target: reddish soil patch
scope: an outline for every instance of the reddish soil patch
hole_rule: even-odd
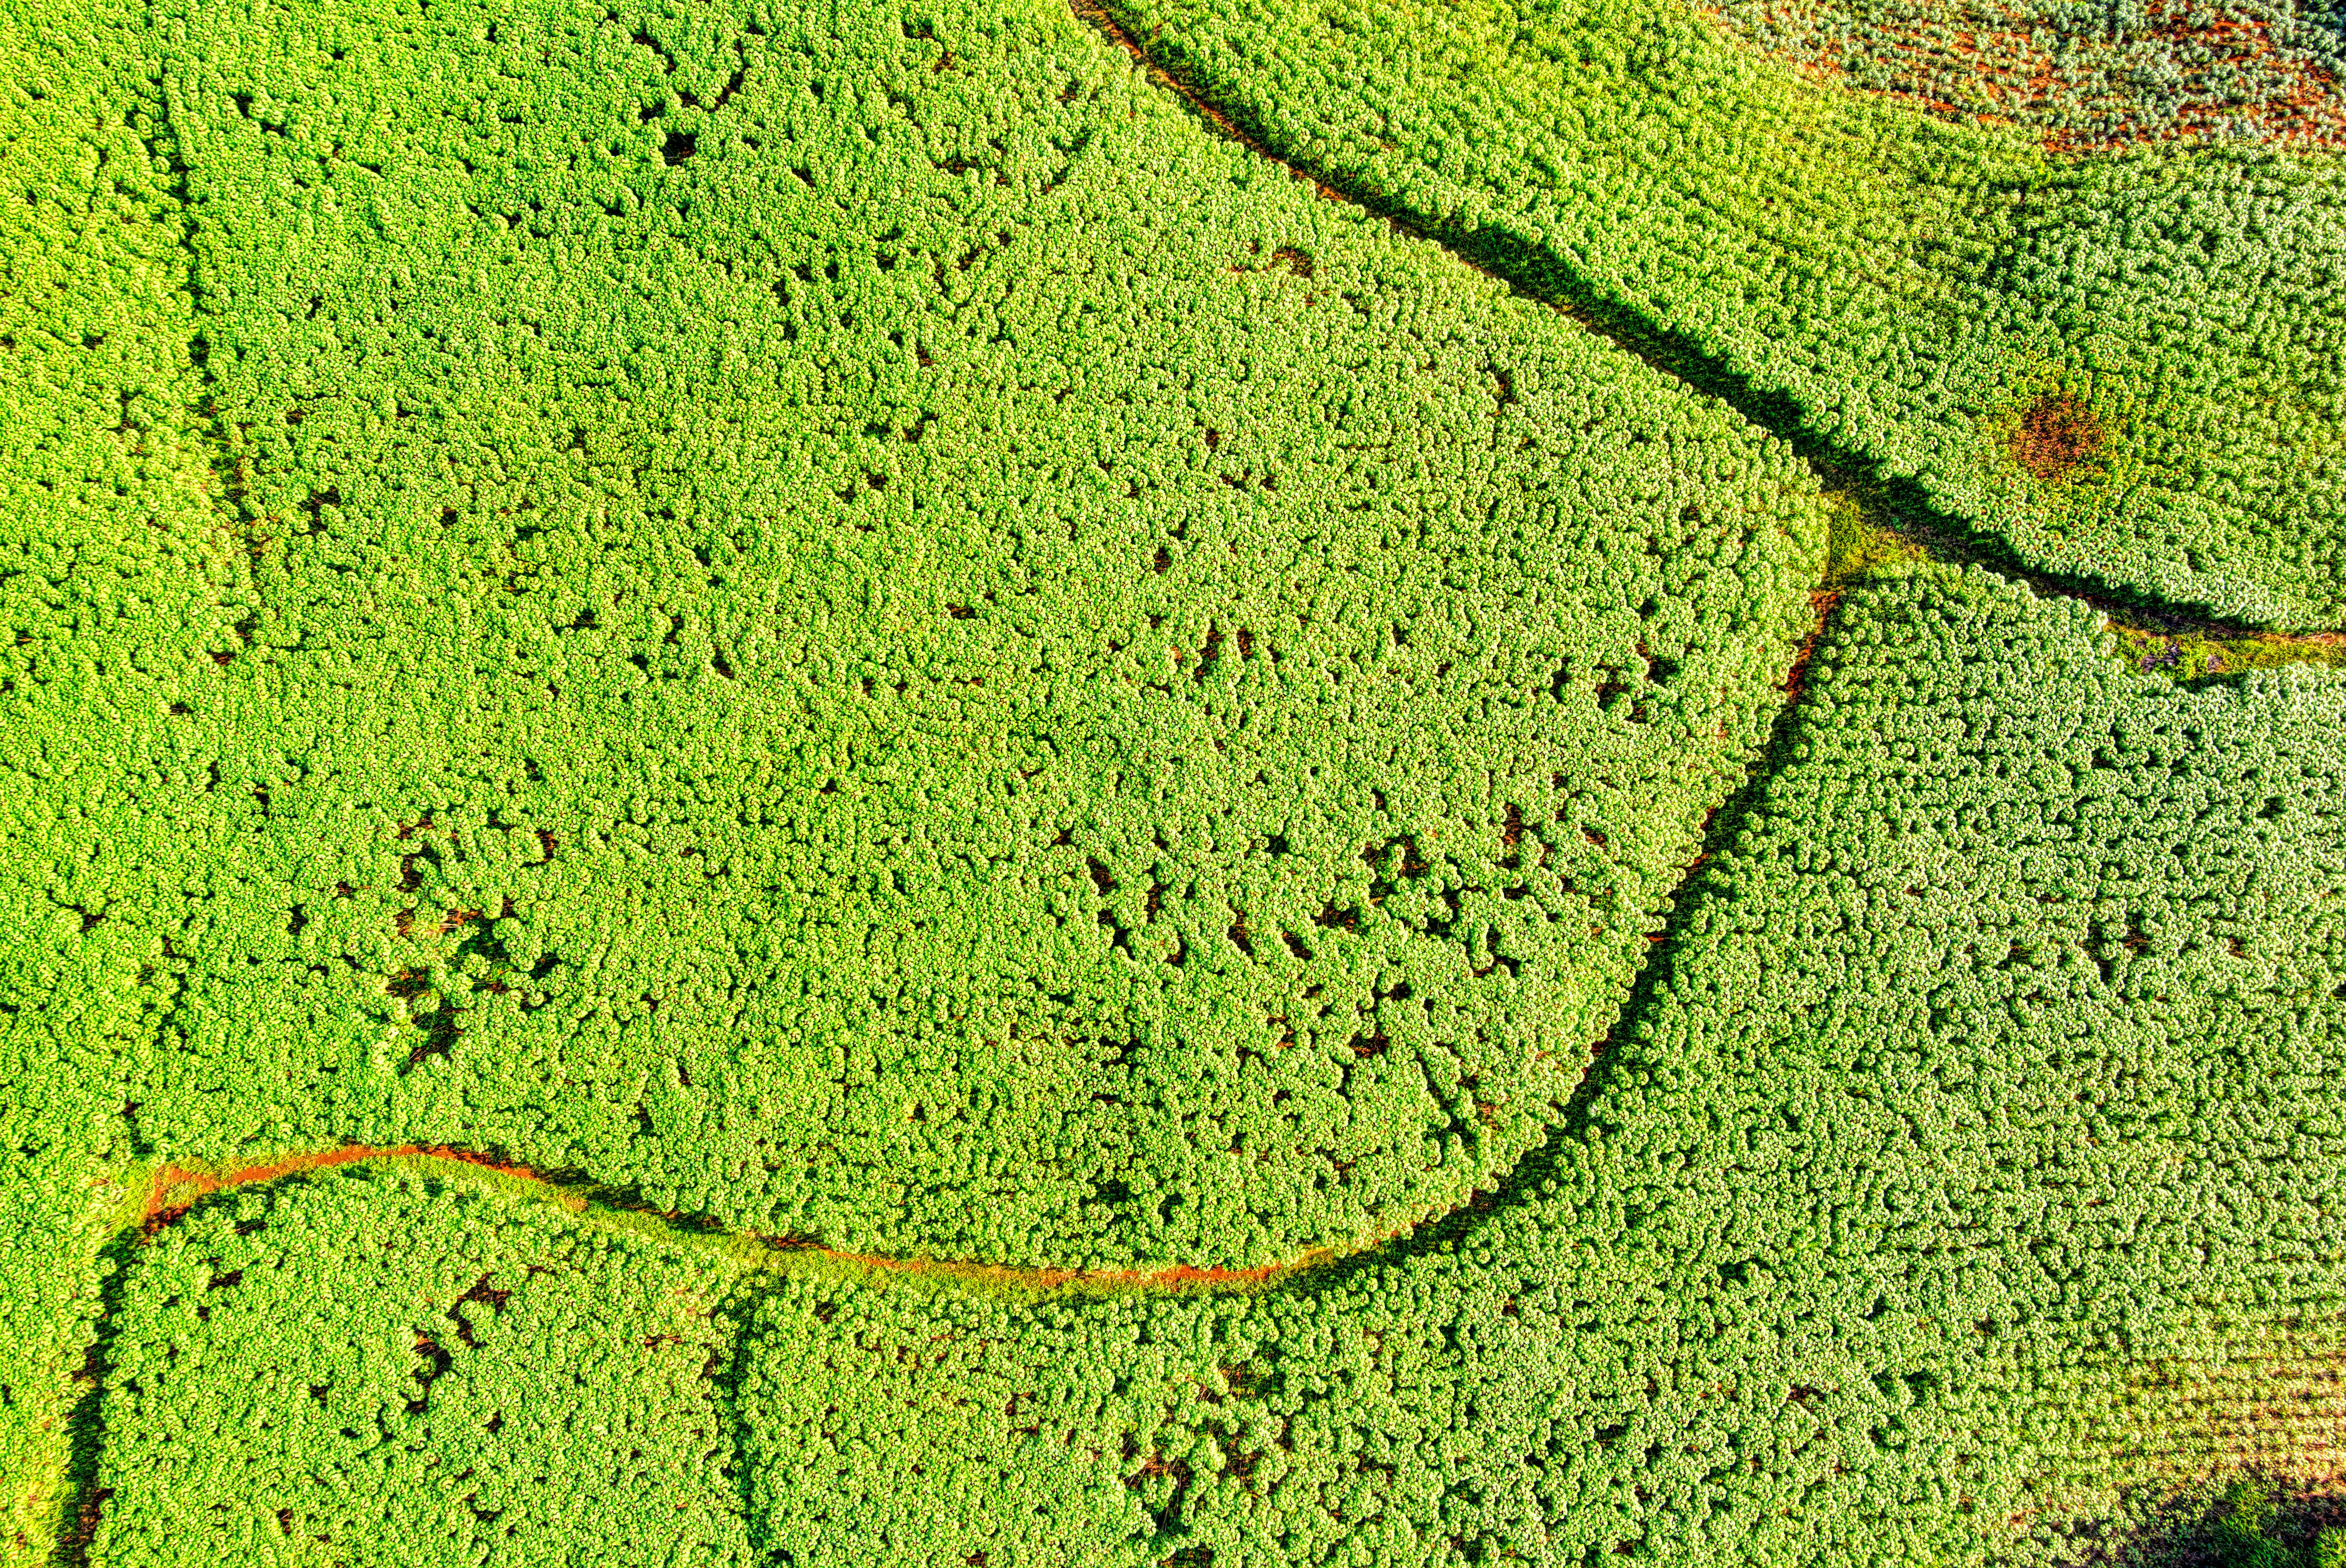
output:
[[[2014,462],[2042,481],[2056,482],[2068,478],[2076,468],[2099,455],[2106,439],[2101,423],[2090,410],[2066,393],[2040,398],[2023,416],[2009,446]]]
[[[1801,698],[1807,667],[1841,596],[1839,591],[1821,589],[1810,594],[1811,624],[1778,687],[1783,692],[1788,706],[1798,704]],[[1699,856],[1694,864],[1700,865]]]
[[[2273,145],[2328,149],[2346,146],[2346,98],[2335,76],[2336,59],[2302,29],[2276,28],[2277,8],[2267,5],[2144,0],[2130,25],[2066,26],[2045,0],[1938,0],[1892,5],[1884,0],[1696,0],[1700,10],[1756,49],[1821,80],[1872,91],[1944,118],[1979,117],[2023,127],[2055,156],[2078,158],[2156,142],[2208,141],[2244,137]]]

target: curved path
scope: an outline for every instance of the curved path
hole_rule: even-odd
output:
[[[1275,1262],[1240,1270],[1173,1263],[1154,1268],[1093,1270],[1021,1267],[919,1256],[898,1257],[833,1248],[811,1237],[730,1231],[678,1212],[659,1210],[622,1190],[585,1179],[544,1173],[495,1153],[445,1145],[342,1145],[218,1171],[164,1166],[149,1176],[137,1217],[121,1239],[142,1242],[177,1223],[205,1199],[223,1193],[362,1162],[434,1162],[483,1171],[541,1188],[546,1196],[577,1212],[601,1210],[655,1221],[683,1237],[734,1244],[751,1257],[765,1253],[779,1269],[791,1255],[817,1258],[861,1270],[950,1278],[969,1284],[1033,1291],[1091,1294],[1242,1288],[1263,1286],[1308,1269],[1381,1248],[1457,1210],[1455,1206],[1346,1250],[1322,1246]]]
[[[1556,1140],[1575,1135],[1610,1076],[1612,1032],[1600,1040],[1554,1135],[1460,1201],[1347,1249],[1322,1247],[1246,1270],[1178,1264],[1143,1269],[1083,1270],[1017,1267],[921,1257],[896,1257],[831,1247],[812,1237],[725,1231],[584,1177],[542,1173],[500,1154],[450,1145],[338,1145],[217,1170],[165,1165],[147,1174],[138,1209],[107,1247],[121,1259],[212,1196],[372,1160],[439,1162],[532,1187],[585,1217],[598,1211],[655,1223],[685,1245],[718,1243],[749,1271],[788,1272],[794,1257],[861,1274],[922,1277],[969,1288],[1076,1296],[1260,1289],[1457,1245],[1484,1217],[1533,1188],[1549,1173]],[[1642,1017],[1668,976],[1680,923],[1693,905],[1683,894],[1698,882],[1703,867],[1735,838],[1792,743],[1804,669],[1840,599],[1837,591],[1822,587],[1811,596],[1812,625],[1780,683],[1785,697],[1743,782],[1707,819],[1698,850],[1670,896],[1612,1031]],[[103,1295],[87,1372],[87,1385],[75,1414],[66,1493],[53,1560],[65,1568],[87,1568],[107,1493],[98,1482],[106,1425],[99,1401],[107,1385],[122,1276],[118,1269]]]

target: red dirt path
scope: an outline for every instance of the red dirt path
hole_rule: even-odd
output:
[[[810,1252],[857,1266],[892,1272],[991,1280],[1045,1289],[1074,1286],[1123,1289],[1174,1289],[1188,1287],[1255,1286],[1338,1255],[1332,1247],[1316,1247],[1290,1259],[1243,1269],[1171,1265],[1158,1268],[1100,1270],[1031,1268],[924,1257],[897,1257],[831,1248],[809,1238],[755,1237],[778,1252]],[[197,1202],[216,1193],[368,1160],[415,1157],[446,1160],[558,1188],[556,1180],[525,1165],[455,1146],[412,1145],[387,1146],[348,1145],[219,1171],[203,1171],[166,1165],[152,1178],[137,1223],[141,1237],[149,1237],[184,1217]],[[1404,1226],[1363,1245],[1375,1247],[1418,1227]],[[642,1211],[670,1222],[681,1217],[647,1209]]]

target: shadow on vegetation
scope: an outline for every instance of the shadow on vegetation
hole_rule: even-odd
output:
[[[67,1418],[68,1456],[66,1481],[54,1537],[56,1543],[52,1561],[58,1568],[87,1568],[92,1545],[110,1490],[98,1485],[104,1450],[106,1414],[103,1403],[113,1365],[114,1343],[120,1330],[124,1292],[144,1234],[134,1227],[119,1234],[99,1252],[103,1278],[93,1340],[75,1380],[82,1388]]]
[[[1181,74],[1180,62],[1148,52],[1122,21],[1090,0],[1069,0],[1072,14],[1146,66],[1151,76],[1186,101],[1209,125],[1331,195],[1382,218],[1399,232],[1436,244],[1529,300],[1563,311],[1615,346],[1719,402],[1794,449],[1828,489],[1853,496],[1869,524],[1904,537],[1951,564],[1976,563],[2042,594],[2069,597],[2155,629],[2228,637],[2254,635],[2258,628],[2216,616],[2207,606],[2149,599],[2087,577],[2030,567],[2004,540],[1941,508],[1916,480],[1883,473],[1878,464],[1835,445],[1818,433],[1797,401],[1785,392],[1755,387],[1750,378],[1690,339],[1599,290],[1556,252],[1494,224],[1463,232],[1433,227],[1345,175],[1275,151],[1264,129],[1239,110],[1210,99]]]
[[[775,1556],[765,1515],[756,1494],[749,1447],[750,1428],[742,1396],[751,1319],[776,1282],[769,1278],[745,1273],[728,1291],[710,1314],[722,1348],[714,1352],[705,1374],[728,1445],[726,1470],[733,1489],[753,1561],[765,1563]]]
[[[1654,935],[1611,1028],[1594,1048],[1591,1061],[1552,1131],[1486,1188],[1478,1188],[1464,1204],[1383,1244],[1299,1269],[1278,1288],[1290,1293],[1314,1293],[1371,1269],[1421,1256],[1454,1249],[1494,1212],[1534,1202],[1556,1173],[1563,1147],[1584,1140],[1596,1108],[1622,1070],[1623,1047],[1643,1019],[1660,1010],[1686,927],[1710,886],[1710,866],[1731,853],[1748,823],[1761,813],[1770,782],[1790,759],[1810,716],[1799,695],[1809,657],[1829,634],[1839,596],[1820,594],[1812,602],[1816,619],[1784,681],[1786,697],[1771,721],[1766,741],[1748,768],[1744,780],[1707,819],[1696,860],[1668,897],[1660,931]]]
[[[2346,1493],[2296,1487],[2251,1472],[2220,1485],[2201,1484],[2128,1510],[2133,1522],[2114,1529],[2099,1521],[2070,1537],[2079,1550],[2068,1561],[2081,1564],[2125,1564],[2128,1568],[2338,1568],[2346,1563]]]

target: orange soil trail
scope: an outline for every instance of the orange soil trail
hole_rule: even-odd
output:
[[[1239,1269],[1176,1264],[1154,1268],[1093,1270],[1038,1268],[917,1257],[903,1257],[831,1248],[811,1238],[735,1233],[780,1253],[808,1253],[872,1270],[1001,1284],[1046,1290],[1072,1288],[1114,1290],[1168,1290],[1256,1286],[1340,1257],[1340,1249],[1322,1246],[1275,1263]],[[585,1194],[597,1190],[591,1183],[567,1184],[515,1161],[456,1146],[415,1145],[389,1146],[345,1145],[219,1171],[207,1171],[166,1165],[153,1175],[136,1224],[143,1240],[182,1218],[199,1200],[218,1193],[360,1162],[398,1158],[426,1158],[469,1166],[541,1185],[552,1191]],[[1364,1250],[1391,1242],[1452,1212],[1446,1208],[1347,1249]],[[608,1198],[609,1207],[673,1223],[683,1217]]]
[[[142,1235],[149,1235],[178,1220],[200,1198],[230,1188],[263,1183],[291,1176],[367,1160],[408,1156],[424,1156],[446,1159],[544,1183],[548,1179],[526,1166],[469,1151],[446,1146],[407,1145],[395,1146],[347,1145],[287,1156],[270,1162],[213,1172],[167,1166],[158,1170],[149,1185],[138,1223]]]

